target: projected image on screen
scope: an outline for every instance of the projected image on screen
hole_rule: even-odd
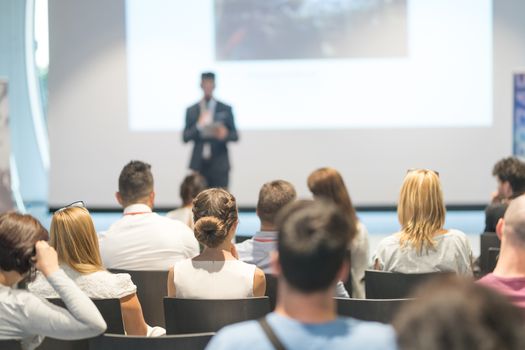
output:
[[[215,0],[215,41],[216,59],[220,61],[237,60],[305,59],[365,57],[398,57],[407,55],[407,13],[406,0],[263,0]]]
[[[129,125],[132,131],[180,131],[184,126],[185,109],[203,97],[199,82],[201,71],[214,71],[217,77],[215,95],[217,99],[233,106],[237,127],[242,130],[303,130],[369,128],[487,127],[492,124],[492,0],[198,0],[126,0],[126,43],[128,78]]]

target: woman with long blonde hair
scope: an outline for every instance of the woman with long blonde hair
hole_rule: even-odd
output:
[[[444,229],[446,211],[438,173],[432,170],[424,169],[413,169],[408,171],[401,189],[398,205],[398,219],[401,225],[400,232],[387,237],[381,241],[373,258],[374,267],[379,270],[407,273],[445,272],[450,271],[465,275],[472,275],[472,253],[469,241],[465,234],[457,229]]]
[[[312,194],[317,198],[324,198],[333,202],[348,216],[349,220],[352,224],[356,234],[350,245],[351,259],[351,276],[352,298],[365,298],[364,283],[364,274],[365,270],[368,266],[369,252],[368,231],[364,224],[358,220],[355,209],[352,204],[351,199],[341,174],[334,168],[325,167],[316,170],[310,174],[307,180],[308,187]]]
[[[107,271],[103,266],[100,254],[98,239],[89,211],[82,204],[78,206],[68,206],[57,211],[53,216],[50,229],[50,244],[57,252],[60,266],[73,281],[91,298],[103,299],[116,298],[120,299],[123,321],[125,330],[128,335],[151,335],[163,333],[163,329],[149,327],[144,320],[140,303],[136,294],[136,287],[133,283],[129,274],[113,274]],[[36,280],[28,286],[30,291],[45,298],[52,298],[59,297],[43,277],[39,275]]]

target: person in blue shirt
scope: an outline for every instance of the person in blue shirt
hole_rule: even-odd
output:
[[[355,234],[355,223],[351,223],[349,218],[333,204],[323,200],[308,201],[302,200],[291,203],[283,208],[276,220],[278,235],[277,251],[272,257],[272,265],[275,273],[278,277],[278,298],[275,311],[258,321],[249,321],[225,327],[208,344],[207,350],[240,349],[260,350],[283,349],[396,349],[396,336],[392,326],[377,323],[360,321],[350,318],[337,316],[335,301],[333,297],[337,282],[347,276],[350,266],[346,248]]]

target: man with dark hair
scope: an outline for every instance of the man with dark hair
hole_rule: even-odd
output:
[[[492,193],[492,199],[490,204],[485,210],[485,221],[486,223],[484,232],[488,232],[493,233],[494,225],[490,225],[490,223],[496,223],[503,215],[510,200],[525,193],[525,163],[516,157],[508,157],[500,160],[494,165],[492,173],[496,178],[498,183],[497,190]]]
[[[494,192],[492,198],[492,202],[503,202],[521,195],[521,194],[525,193],[525,163],[516,157],[507,157],[497,162],[494,166],[492,174],[497,178],[498,184],[497,191]]]
[[[211,350],[234,349],[268,350],[273,349],[396,349],[395,334],[391,326],[370,322],[359,321],[351,318],[338,317],[336,313],[336,304],[333,298],[336,284],[342,277],[348,275],[349,263],[347,256],[347,248],[355,233],[347,216],[331,203],[320,201],[297,201],[286,206],[279,215],[277,220],[278,240],[278,253],[273,256],[272,264],[278,277],[278,299],[275,311],[258,321],[250,321],[223,328],[212,340],[207,348]]]
[[[259,196],[256,209],[256,213],[260,220],[260,231],[256,232],[252,238],[236,245],[236,247],[240,260],[249,263],[254,264],[266,273],[271,273],[270,262],[270,253],[275,250],[277,238],[277,231],[275,225],[275,218],[277,214],[282,208],[296,199],[296,190],[292,184],[283,180],[276,180],[264,184],[259,191]]]
[[[199,253],[199,246],[191,229],[181,222],[164,217],[152,212],[155,197],[153,177],[150,164],[139,161],[131,161],[123,168],[119,177],[118,191],[115,196],[118,202],[124,209],[124,216],[110,227],[106,233],[101,234],[100,245],[101,256],[105,267],[132,270],[168,270],[176,261],[194,257]]]
[[[228,155],[227,142],[238,140],[238,134],[235,125],[231,106],[223,103],[214,98],[213,93],[215,86],[215,74],[211,72],[206,72],[201,74],[201,88],[203,91],[203,98],[198,102],[188,108],[186,112],[185,128],[183,134],[183,141],[186,143],[193,140],[194,144],[189,168],[204,176],[209,187],[218,187],[227,188],[229,183],[229,176],[230,164]]]
[[[195,172],[185,177],[180,187],[180,191],[179,191],[182,202],[182,206],[179,208],[168,212],[166,215],[169,218],[181,221],[189,226],[192,230],[194,226],[192,209],[193,205],[193,200],[199,193],[207,188],[206,180],[199,174]]]

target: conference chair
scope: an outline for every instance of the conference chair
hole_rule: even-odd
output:
[[[337,314],[343,316],[350,317],[366,321],[372,321],[384,323],[389,323],[393,320],[396,313],[404,303],[409,302],[414,299],[363,299],[341,298],[334,298],[337,303]]]
[[[436,277],[454,274],[453,272],[443,272],[421,273],[408,274],[373,270],[365,270],[365,290],[367,299],[400,299],[407,298],[415,287],[428,280]]]
[[[106,332],[113,333],[124,334],[124,330],[120,304],[120,299],[92,299],[107,324],[107,328]],[[73,340],[64,340],[46,337],[42,343],[38,348],[40,350],[89,350],[89,339]],[[50,298],[49,301],[55,305],[65,308],[63,300],[56,298]]]
[[[237,235],[235,235],[235,243],[238,244],[236,243],[241,243],[251,238],[251,236]]]
[[[277,278],[275,275],[271,274],[265,274],[266,284],[266,289],[265,294],[269,299],[270,306],[270,310],[274,310],[276,305],[277,297]]]
[[[105,334],[99,337],[89,340],[89,350],[148,350],[152,349],[159,350],[204,350],[214,333],[200,333],[199,334],[171,335],[156,337],[127,336],[114,334]]]
[[[500,248],[492,247],[491,246],[488,250],[488,266],[487,266],[491,273],[493,271],[496,265],[499,258],[500,250]]]
[[[125,334],[124,329],[122,317],[121,310],[120,300],[116,298],[110,299],[92,299],[92,300],[104,319],[107,325],[106,333],[121,334]],[[58,298],[51,298],[47,300],[56,305],[61,307],[66,308],[66,307],[62,299]]]
[[[482,276],[493,271],[495,266],[494,253],[496,248],[499,252],[499,250],[501,243],[496,233],[490,232],[486,232],[480,235],[480,251],[479,264]],[[492,253],[488,252],[492,249]]]
[[[4,340],[0,340],[0,349],[5,350],[22,350],[21,345],[19,340],[6,339]]]
[[[162,300],[167,294],[167,283],[168,271],[138,271],[115,269],[109,269],[110,272],[115,273],[126,273],[130,274],[132,281],[137,287],[137,296],[138,296],[146,323],[151,326],[158,326],[165,327],[164,314]]]
[[[164,308],[167,334],[179,334],[196,333],[215,332],[227,325],[243,321],[257,319],[262,317],[270,312],[270,308],[269,297],[259,297],[239,299],[185,299],[168,297],[164,298]]]

